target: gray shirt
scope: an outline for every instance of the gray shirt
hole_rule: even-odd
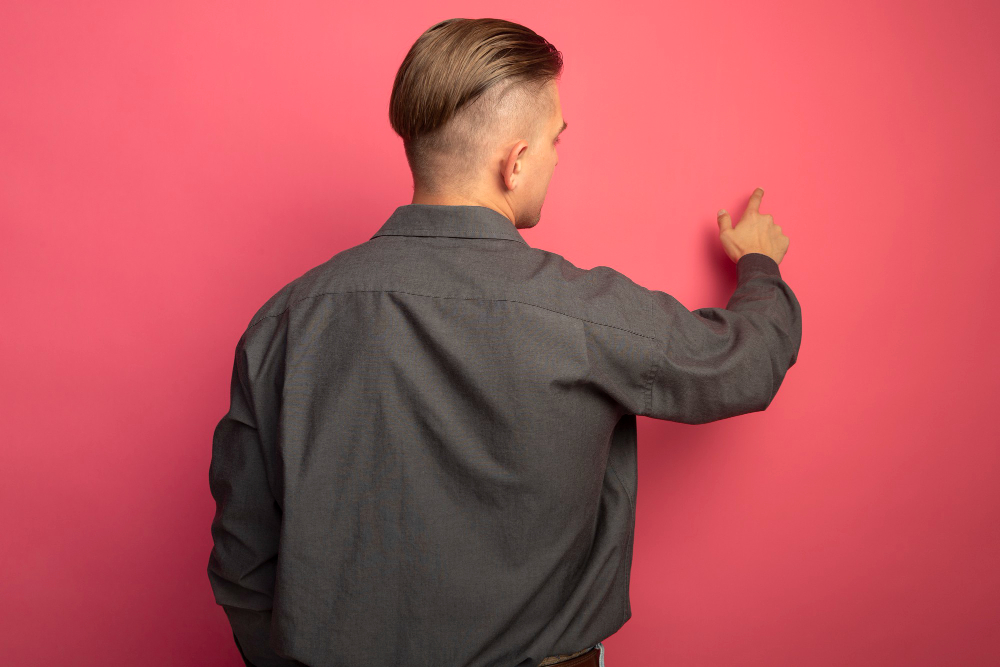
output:
[[[236,345],[229,409],[214,431],[209,479],[216,505],[208,573],[217,604],[223,605],[247,662],[254,665],[528,667],[551,655],[575,653],[612,636],[630,617],[629,588],[637,487],[636,416],[696,424],[767,409],[798,352],[801,338],[800,305],[772,258],[750,253],[738,261],[738,284],[726,308],[687,309],[668,293],[643,287],[609,266],[580,269],[558,254],[530,247],[507,217],[485,206],[400,205],[370,240],[345,250],[284,286],[256,312]]]

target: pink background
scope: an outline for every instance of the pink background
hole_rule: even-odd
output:
[[[412,192],[405,156],[386,118],[392,80],[405,52],[423,30],[443,18],[492,16],[524,23],[557,45],[567,60],[560,91],[567,129],[540,225],[523,233],[529,245],[559,253],[581,267],[610,266],[693,307],[724,306],[735,284],[735,267],[718,245],[715,210],[726,206],[738,220],[754,187],[766,189],[762,207],[792,240],[780,270],[802,303],[805,329],[799,356],[769,410],[696,427],[640,418],[640,483],[629,623],[605,643],[607,667],[652,663],[676,666],[1000,665],[1000,515],[997,328],[998,248],[999,9],[992,2],[565,3],[216,3],[6,2],[0,5],[0,174],[2,383],[0,641],[6,665],[241,665],[224,612],[214,601],[206,572],[214,505],[207,482],[213,428],[226,411],[234,345],[256,309],[281,286],[349,246],[364,242]]]

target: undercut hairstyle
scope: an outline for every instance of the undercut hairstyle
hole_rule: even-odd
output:
[[[545,39],[523,26],[506,20],[489,18],[473,19],[453,18],[437,23],[426,30],[411,47],[396,74],[389,106],[390,125],[402,140],[415,186],[431,194],[466,193],[479,181],[499,147],[523,137],[529,144],[529,149],[543,139],[542,131],[555,109],[555,99],[544,89],[562,75],[563,54]]]

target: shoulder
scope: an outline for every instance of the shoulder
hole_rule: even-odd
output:
[[[560,309],[568,315],[592,322],[625,329],[647,337],[650,333],[651,291],[634,281],[622,271],[606,265],[598,265],[591,268],[581,268],[560,254],[533,248],[529,256],[528,274],[532,276],[530,285],[526,285],[527,291],[536,298],[547,299],[553,309]]]
[[[338,278],[352,273],[351,267],[356,264],[364,264],[367,253],[366,244],[360,244],[341,251],[322,263],[311,268],[282,286],[259,307],[251,318],[246,328],[245,335],[249,334],[270,319],[279,318],[298,302],[338,289]]]

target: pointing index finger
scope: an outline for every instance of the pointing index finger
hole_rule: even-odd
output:
[[[750,197],[747,209],[747,212],[753,211],[754,212],[758,212],[764,192],[762,188],[758,187],[754,191]]]

